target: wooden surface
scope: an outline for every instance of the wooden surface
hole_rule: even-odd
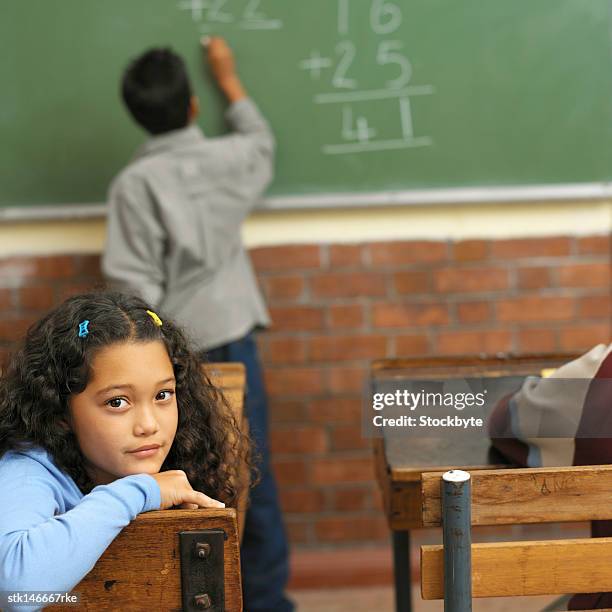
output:
[[[476,471],[471,474],[472,505],[471,506],[472,525],[518,524],[612,519],[612,465],[556,468],[530,468]],[[422,473],[421,491],[423,507],[423,525],[429,527],[439,527],[441,522],[441,502],[440,483],[443,472]]]
[[[489,449],[489,441],[479,440],[459,446],[454,441],[438,439],[391,438],[374,440],[374,458],[376,475],[383,494],[383,501],[390,529],[401,530],[423,527],[421,484],[420,478],[423,472],[442,471],[468,465],[470,470],[487,469],[502,464],[492,463],[488,453]],[[414,464],[410,465],[406,463],[412,456]]]
[[[220,389],[227,400],[242,431],[247,434],[249,430],[248,422],[244,413],[244,400],[246,388],[246,373],[245,366],[241,363],[211,363],[203,366],[212,383]],[[240,541],[243,534],[249,495],[250,472],[247,466],[243,466],[240,479],[242,488],[242,493],[239,498],[236,508]]]
[[[585,539],[472,544],[472,597],[515,596],[555,594],[604,592],[612,591],[612,538]],[[443,546],[421,546],[421,586],[423,599],[440,599],[444,597]]]
[[[423,527],[420,479],[423,472],[442,471],[459,468],[471,470],[481,470],[508,466],[490,452],[490,441],[484,437],[458,441],[448,439],[407,437],[386,434],[384,438],[373,440],[375,470],[383,495],[386,515],[391,529],[400,530]],[[514,377],[513,388],[518,388],[521,378],[528,375],[539,375],[541,370],[559,366],[575,358],[576,354],[550,354],[477,356],[436,357],[384,360],[375,361],[372,365],[371,380],[374,392],[389,384],[413,380],[442,380],[462,378],[489,378]]]
[[[101,610],[127,610],[134,612],[157,610],[168,612],[178,612],[182,609],[179,542],[178,533],[182,531],[209,529],[223,529],[228,536],[224,546],[224,571],[226,611],[239,612],[242,608],[239,544],[235,509],[202,509],[198,510],[174,510],[143,513],[128,525],[110,545],[92,570],[72,591],[81,595],[81,601],[77,609],[97,612]],[[65,606],[50,609],[72,612],[77,608]]]
[[[542,369],[561,365],[579,356],[575,353],[542,353],[524,354],[500,353],[495,355],[475,355],[407,358],[401,359],[383,359],[374,361],[371,368],[373,380],[381,380],[390,377],[408,379],[424,379],[455,378],[471,376],[486,377],[491,377],[536,374]]]

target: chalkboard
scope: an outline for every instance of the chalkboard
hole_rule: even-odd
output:
[[[206,33],[224,35],[235,50],[240,71],[247,88],[271,122],[278,139],[277,173],[270,195],[357,193],[472,187],[603,183],[612,178],[612,73],[609,0],[27,0],[2,0],[0,20],[2,102],[0,106],[0,207],[104,202],[109,181],[125,164],[146,135],[133,125],[119,99],[118,82],[128,60],[150,46],[171,46],[185,57],[202,107],[201,125],[208,136],[223,133],[223,101],[213,86],[199,53],[198,38]]]

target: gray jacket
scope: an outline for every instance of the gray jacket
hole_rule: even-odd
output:
[[[106,243],[102,259],[102,272],[114,287],[139,294],[153,307],[170,316],[187,330],[198,348],[207,349],[241,338],[254,327],[269,325],[269,316],[241,238],[241,225],[247,215],[256,205],[273,175],[274,139],[267,123],[252,100],[244,99],[230,106],[225,116],[235,132],[225,137],[207,139],[196,125],[151,138],[138,152],[132,163],[111,184]]]

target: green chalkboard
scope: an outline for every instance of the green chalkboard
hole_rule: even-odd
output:
[[[132,124],[120,101],[117,84],[127,61],[148,47],[169,45],[186,57],[202,108],[201,125],[208,136],[223,133],[222,102],[201,61],[197,39],[204,33],[223,34],[233,46],[245,85],[272,123],[278,139],[277,174],[270,195],[328,194],[471,187],[602,183],[612,178],[612,77],[610,0],[0,0],[0,86],[0,206],[104,203],[108,184],[146,135]]]

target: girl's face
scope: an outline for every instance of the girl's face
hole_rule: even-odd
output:
[[[142,473],[154,474],[158,473],[170,449],[177,429],[178,415],[173,368],[165,347],[161,341],[144,342],[122,342],[100,349],[93,359],[91,380],[83,392],[71,396],[69,401],[70,423],[86,462],[86,469],[95,484],[106,484],[124,476]]]

